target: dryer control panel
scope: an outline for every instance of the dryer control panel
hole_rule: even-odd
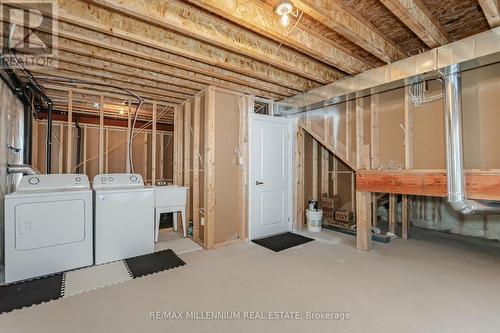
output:
[[[99,174],[94,177],[93,184],[93,188],[97,190],[102,189],[115,189],[138,188],[144,188],[144,182],[142,177],[140,174],[122,173],[119,174]]]
[[[84,174],[41,174],[39,175],[27,175],[23,176],[17,189],[16,192],[45,192],[79,190],[86,190],[90,189],[89,178]]]

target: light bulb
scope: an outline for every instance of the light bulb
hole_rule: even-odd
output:
[[[119,114],[120,113],[122,116],[124,113],[123,106],[122,108],[121,106]]]
[[[289,19],[288,15],[285,15],[281,16],[280,22],[282,26],[287,27],[289,23]]]

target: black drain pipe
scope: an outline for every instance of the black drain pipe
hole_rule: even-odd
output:
[[[49,174],[51,173],[51,167],[52,163],[51,162],[52,140],[52,120],[53,104],[51,100],[49,99],[48,105],[47,126],[46,150],[46,173]]]
[[[76,115],[75,126],[77,130],[77,141],[76,160],[76,165],[78,166],[76,172],[77,174],[82,173],[80,172],[81,166],[80,167],[81,160],[81,155],[82,135],[82,129],[79,123],[79,117],[80,116]]]
[[[31,97],[33,97],[33,93],[27,85],[24,90],[25,95],[26,99],[30,101],[30,103],[24,103],[24,135],[23,154],[23,158],[24,164],[32,165],[32,112]]]

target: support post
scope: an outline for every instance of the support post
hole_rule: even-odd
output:
[[[371,247],[371,206],[371,197],[370,193],[366,192],[362,192],[356,191],[356,221],[357,225],[356,244],[357,249],[365,251],[369,251]]]
[[[209,249],[213,247],[214,241],[214,229],[215,207],[215,187],[214,189],[215,181],[215,93],[212,87],[208,87],[207,92],[207,107],[205,121],[206,121],[205,138],[205,148],[206,146],[205,157],[206,162],[205,165],[205,216],[204,237],[205,247]]]
[[[296,136],[295,159],[295,180],[296,194],[295,203],[296,207],[295,212],[295,226],[298,231],[302,231],[304,224],[304,213],[305,215],[304,206],[304,131],[297,123],[296,130]]]
[[[67,154],[66,169],[68,173],[72,173],[73,161],[72,144],[73,146],[72,127],[72,122],[73,100],[73,94],[72,90],[68,90],[68,105],[67,134]]]
[[[389,232],[393,233],[394,234],[396,229],[397,217],[397,195],[395,194],[389,194],[389,214],[388,219],[389,229],[388,227]]]
[[[200,223],[199,200],[200,193],[199,174],[200,142],[200,98],[197,94],[194,99],[193,120],[193,182],[192,186],[193,200],[193,239],[197,241],[199,240]]]
[[[371,110],[370,108],[371,116],[370,120],[371,122],[371,169],[379,169],[379,95],[380,94],[376,93],[371,96]]]
[[[62,173],[64,172],[63,168],[64,168],[63,160],[64,148],[64,123],[60,123],[59,127],[60,131],[59,143],[58,156],[58,173]]]
[[[156,139],[157,132],[156,134],[157,110],[157,102],[153,100],[152,113],[152,129],[151,158],[152,167],[151,169],[152,185],[154,186],[156,182],[156,142],[157,137]]]
[[[105,173],[104,172],[104,97],[102,94],[100,97],[99,119],[99,153],[98,168],[99,174]]]

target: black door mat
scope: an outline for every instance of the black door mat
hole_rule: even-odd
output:
[[[0,286],[0,314],[14,310],[23,308],[57,299],[64,296],[64,291],[70,289],[71,281],[66,277],[72,274],[83,273],[83,276],[92,272],[91,274],[98,274],[91,270],[97,266],[91,266],[27,281]],[[127,270],[130,277],[118,282],[124,282],[136,278],[185,265],[185,262],[176,255],[170,248],[162,251],[99,265],[100,266],[109,265],[123,265],[123,270]],[[81,292],[84,292],[105,286],[95,285]]]
[[[274,251],[279,252],[286,249],[309,242],[314,240],[314,239],[293,233],[289,232],[284,233],[268,237],[253,240],[253,242],[259,245]]]
[[[0,286],[0,313],[9,312],[13,310],[22,308],[56,299],[61,297],[61,289],[63,277],[62,273],[46,277],[12,284],[8,285]]]
[[[125,262],[128,267],[130,274],[135,278],[147,275],[177,267],[185,265],[185,262],[176,255],[171,249],[167,249],[159,252],[148,254],[127,259],[125,259]]]

